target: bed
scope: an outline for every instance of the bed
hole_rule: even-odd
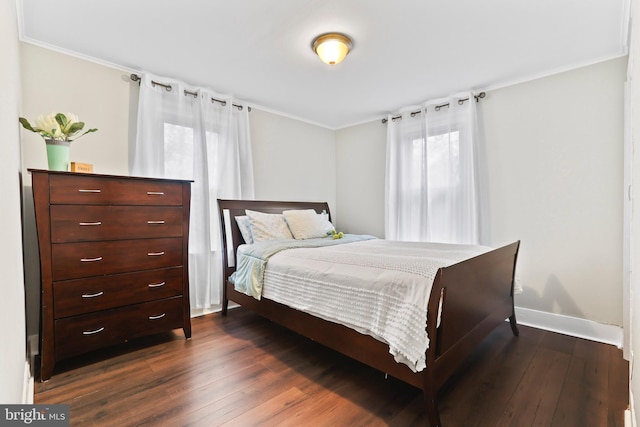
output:
[[[329,206],[322,202],[288,202],[233,200],[218,200],[223,246],[223,265],[224,283],[222,315],[227,315],[230,300],[270,320],[385,373],[423,390],[426,412],[429,423],[433,427],[441,425],[437,399],[437,392],[487,335],[498,325],[508,319],[514,336],[518,335],[513,299],[515,270],[519,246],[518,241],[496,249],[491,249],[471,257],[437,269],[427,300],[425,333],[428,338],[428,346],[424,355],[426,367],[418,371],[404,363],[399,363],[390,352],[390,345],[373,336],[294,308],[265,296],[259,299],[237,290],[233,282],[228,279],[234,274],[238,248],[244,243],[240,229],[234,218],[246,215],[247,210],[278,215],[284,211],[312,209],[319,214],[324,213],[330,219]]]

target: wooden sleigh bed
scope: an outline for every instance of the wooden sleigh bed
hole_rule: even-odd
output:
[[[265,298],[258,300],[234,289],[234,284],[227,280],[236,269],[229,265],[228,251],[223,251],[224,287],[222,315],[227,315],[228,303],[231,300],[274,322],[363,363],[423,390],[428,420],[432,427],[441,426],[437,398],[437,393],[446,381],[494,328],[508,318],[514,335],[518,335],[513,299],[514,277],[519,245],[519,241],[438,270],[428,300],[426,329],[430,341],[426,356],[426,369],[415,373],[406,365],[395,361],[386,343],[337,323],[328,321]],[[238,226],[234,218],[245,214],[245,209],[268,213],[281,213],[285,210],[300,209],[313,209],[318,213],[329,210],[327,203],[230,200],[218,200],[224,248],[232,249],[234,260],[238,246],[244,242]]]

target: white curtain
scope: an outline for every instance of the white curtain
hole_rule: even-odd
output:
[[[217,198],[233,198],[254,199],[253,167],[250,141],[248,108],[237,101],[199,88],[187,87],[184,83],[171,79],[144,74],[141,81],[138,110],[136,140],[131,150],[131,175],[194,180],[191,186],[191,205],[189,251],[190,300],[192,309],[205,309],[220,304],[223,283],[222,270],[220,225],[217,204]]]
[[[479,213],[477,190],[477,169],[476,162],[478,139],[476,101],[472,93],[463,93],[450,98],[430,101],[418,107],[409,108],[397,115],[388,117],[387,126],[386,193],[385,232],[387,240],[422,241],[467,244],[479,244]]]

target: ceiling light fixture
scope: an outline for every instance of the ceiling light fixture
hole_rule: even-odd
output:
[[[322,61],[330,65],[334,65],[340,63],[346,56],[349,52],[352,46],[352,41],[348,36],[338,33],[327,33],[316,37],[312,43],[312,48]]]

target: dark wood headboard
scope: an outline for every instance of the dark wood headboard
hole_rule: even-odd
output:
[[[223,249],[222,254],[224,273],[224,282],[235,270],[235,262],[233,266],[229,266],[229,254],[232,254],[235,260],[235,256],[238,246],[244,242],[238,226],[235,220],[235,216],[240,216],[245,215],[246,209],[267,213],[281,213],[286,210],[305,209],[313,209],[319,213],[326,211],[329,216],[329,220],[331,220],[329,205],[325,202],[309,202],[275,201],[237,200],[226,200],[218,199],[218,204],[221,228],[222,245]]]

